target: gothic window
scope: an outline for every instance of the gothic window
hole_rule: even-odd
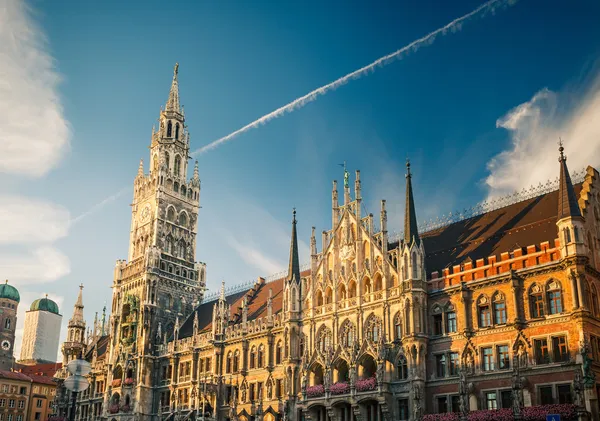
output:
[[[413,251],[412,256],[411,262],[412,270],[412,278],[414,279],[418,278],[417,258],[417,255],[415,251]]]
[[[264,346],[261,344],[258,349],[257,358],[257,368],[263,368],[264,364]]]
[[[317,308],[318,307],[323,305],[323,296],[321,291],[317,291],[316,304]]]
[[[5,321],[5,329],[10,329],[11,327],[11,320],[10,318],[6,318]]]
[[[377,273],[374,279],[374,291],[380,291],[382,288],[382,277],[380,273]]]
[[[408,279],[408,259],[406,253],[404,256],[403,273],[403,278],[404,280]]]
[[[570,231],[568,227],[565,227],[563,230],[564,240],[565,238],[565,244],[567,244],[571,243],[571,235]]]
[[[381,319],[373,314],[371,314],[367,319],[365,323],[365,329],[364,331],[366,339],[373,342],[378,342],[382,334],[383,334],[382,329],[382,324]]]
[[[319,329],[316,336],[316,343],[318,348],[321,352],[325,352],[331,344],[332,335],[331,330],[324,325],[322,325]]]
[[[167,211],[167,220],[173,222],[175,221],[175,211],[173,207],[169,207]]]
[[[283,349],[281,341],[278,341],[278,342],[276,346],[276,356],[275,361],[276,359],[276,364],[281,364],[282,360]]]
[[[297,311],[297,307],[296,303],[297,299],[297,292],[295,287],[293,287],[291,291],[291,311]]]
[[[233,369],[232,367],[233,373],[237,373],[239,370],[239,359],[240,355],[239,350],[236,350],[233,357]]]
[[[544,299],[541,288],[535,283],[530,289],[529,297],[531,318],[539,318],[545,316]]]
[[[181,192],[182,196],[186,197],[184,196],[186,196],[186,191],[187,191],[185,186],[183,184],[181,187]]]
[[[250,352],[249,361],[249,367],[250,369],[254,369],[256,366],[256,347],[254,346],[253,345]]]
[[[179,139],[179,133],[180,127],[179,123],[176,123],[175,128],[175,139]]]
[[[227,354],[226,365],[226,373],[231,373],[232,371],[232,365],[233,357],[231,351]]]
[[[506,304],[504,295],[500,291],[494,295],[493,302],[494,320],[494,324],[506,324],[507,320]]]
[[[325,303],[327,304],[331,304],[332,302],[332,291],[330,287],[327,287],[326,292],[325,299]]]
[[[352,279],[349,283],[348,290],[348,298],[352,298],[356,297],[356,282],[353,280]]]
[[[363,280],[363,293],[365,294],[369,294],[372,292],[372,288],[371,281],[368,277],[365,277]]]
[[[548,313],[551,315],[562,313],[563,309],[562,304],[562,294],[560,284],[556,281],[552,281],[548,283],[546,288],[547,292],[546,291],[548,302]]]
[[[594,316],[598,316],[599,314],[598,299],[598,293],[596,288],[594,284],[592,284],[591,291],[591,309]]]
[[[342,324],[340,328],[340,342],[344,348],[352,348],[354,345],[356,333],[356,329],[353,323],[349,320],[345,320]]]
[[[411,334],[411,316],[410,318],[411,312],[411,306],[410,302],[407,298],[406,300],[404,310],[405,313],[404,318],[406,325],[406,334],[409,335]]]
[[[178,192],[179,192],[179,183],[177,182],[176,181],[173,185],[173,191]]]
[[[170,157],[169,153],[165,151],[164,154],[165,164],[167,168],[170,168]]]
[[[174,170],[173,168],[174,173],[176,176],[180,176],[181,162],[181,157],[178,155],[175,156],[174,165]]]
[[[408,366],[407,361],[404,355],[401,355],[398,360],[397,365],[397,371],[398,379],[400,380],[404,380],[408,378]]]
[[[447,311],[446,314],[446,332],[449,333],[453,333],[457,332],[457,322],[456,313],[453,311]]]
[[[482,328],[486,327],[490,327],[492,324],[490,305],[488,298],[484,296],[480,296],[477,302],[479,319],[479,327]]]
[[[339,301],[344,301],[346,298],[347,297],[345,285],[341,284],[338,286],[338,297]]]
[[[173,136],[172,135],[172,123],[170,120],[167,125],[167,132],[166,136],[169,137]]]
[[[395,315],[394,320],[394,324],[395,340],[399,341],[402,337],[402,328],[401,313],[399,312]]]

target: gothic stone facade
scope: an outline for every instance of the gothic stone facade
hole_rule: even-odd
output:
[[[199,190],[198,168],[189,182],[185,178],[189,139],[179,103],[176,71],[169,99],[152,138],[150,173],[146,175],[141,164],[135,183],[129,262],[118,262],[113,287],[113,302],[109,331],[80,339],[84,357],[92,362],[91,388],[79,397],[78,419],[139,420],[181,420],[205,415],[216,420],[308,420],[371,421],[420,419],[423,414],[516,406],[574,401],[598,419],[598,391],[595,379],[600,353],[599,265],[600,205],[599,173],[590,167],[573,186],[561,147],[559,184],[501,207],[419,234],[410,171],[407,167],[404,231],[401,239],[388,238],[386,202],[382,201],[377,230],[374,215],[362,215],[361,180],[357,170],[352,193],[348,173],[344,174],[343,198],[340,204],[336,182],[332,189],[331,229],[323,232],[320,252],[312,229],[310,266],[302,271],[299,265],[295,214],[287,275],[269,282],[261,278],[251,286],[203,300],[205,265],[194,262]],[[64,389],[58,408],[66,409]]]

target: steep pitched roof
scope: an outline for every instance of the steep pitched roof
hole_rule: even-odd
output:
[[[426,269],[429,275],[434,271],[440,271],[444,269],[461,263],[469,259],[473,261],[531,245],[537,245],[548,240],[552,246],[558,236],[556,225],[559,196],[559,191],[553,191],[548,193],[501,208],[430,231],[421,234],[426,254]],[[583,186],[579,183],[573,187],[574,194],[577,198]],[[390,244],[390,247],[397,247],[397,243]]]
[[[405,216],[404,225],[404,243],[410,246],[414,241],[418,246],[420,243],[420,239],[417,226],[417,221],[411,181],[412,176],[410,170],[410,164],[408,160],[406,164],[407,169],[406,180]]]
[[[23,364],[16,364],[16,371],[17,371],[26,375],[36,375],[47,376],[52,377],[62,366],[62,362],[56,362],[54,363],[41,363],[29,365]]]
[[[227,303],[231,306],[231,317],[234,322],[238,321],[241,314],[241,308],[244,297],[247,297],[248,315],[247,321],[250,321],[267,316],[267,303],[269,296],[269,290],[271,290],[272,298],[272,308],[273,314],[277,314],[282,310],[283,302],[283,290],[285,278],[281,278],[270,282],[262,282],[256,283],[254,287],[243,290],[225,297]],[[178,337],[182,339],[193,336],[193,326],[195,314],[198,314],[198,321],[199,331],[201,332],[210,330],[212,326],[212,314],[215,301],[205,303],[201,303],[188,317],[181,326]],[[310,270],[299,272],[301,278],[310,275]]]
[[[559,160],[560,166],[560,175],[558,197],[558,210],[557,219],[560,220],[569,217],[580,217],[582,216],[568,169],[566,163],[567,157],[563,154],[564,149],[561,142],[559,150],[560,154]]]

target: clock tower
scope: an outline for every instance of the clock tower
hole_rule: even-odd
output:
[[[8,279],[5,283],[0,285],[0,370],[9,370],[13,368],[14,360],[14,348],[16,324],[17,320],[16,314],[20,300],[20,296],[18,290],[10,284],[9,286]]]
[[[183,109],[180,105],[178,87],[178,65],[176,65],[167,102],[158,119],[158,129],[153,128],[151,137],[149,166],[146,171],[141,160],[134,182],[128,261],[117,260],[113,285],[110,355],[109,383],[124,379],[124,374],[133,379],[134,389],[130,396],[134,412],[140,415],[140,419],[151,419],[157,404],[152,393],[155,358],[158,347],[173,334],[179,320],[184,320],[202,299],[205,283],[205,263],[195,262],[197,228],[200,194],[200,182],[197,161],[188,179],[190,139]],[[123,395],[119,385],[111,391]]]

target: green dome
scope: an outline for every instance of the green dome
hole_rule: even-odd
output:
[[[59,309],[57,304],[53,301],[47,298],[42,298],[36,300],[31,304],[30,311],[45,311],[50,312],[55,314],[59,314]]]
[[[7,299],[12,300],[18,302],[16,303],[20,302],[20,295],[17,289],[14,287],[8,284],[7,280],[6,283],[0,285],[0,299]]]

